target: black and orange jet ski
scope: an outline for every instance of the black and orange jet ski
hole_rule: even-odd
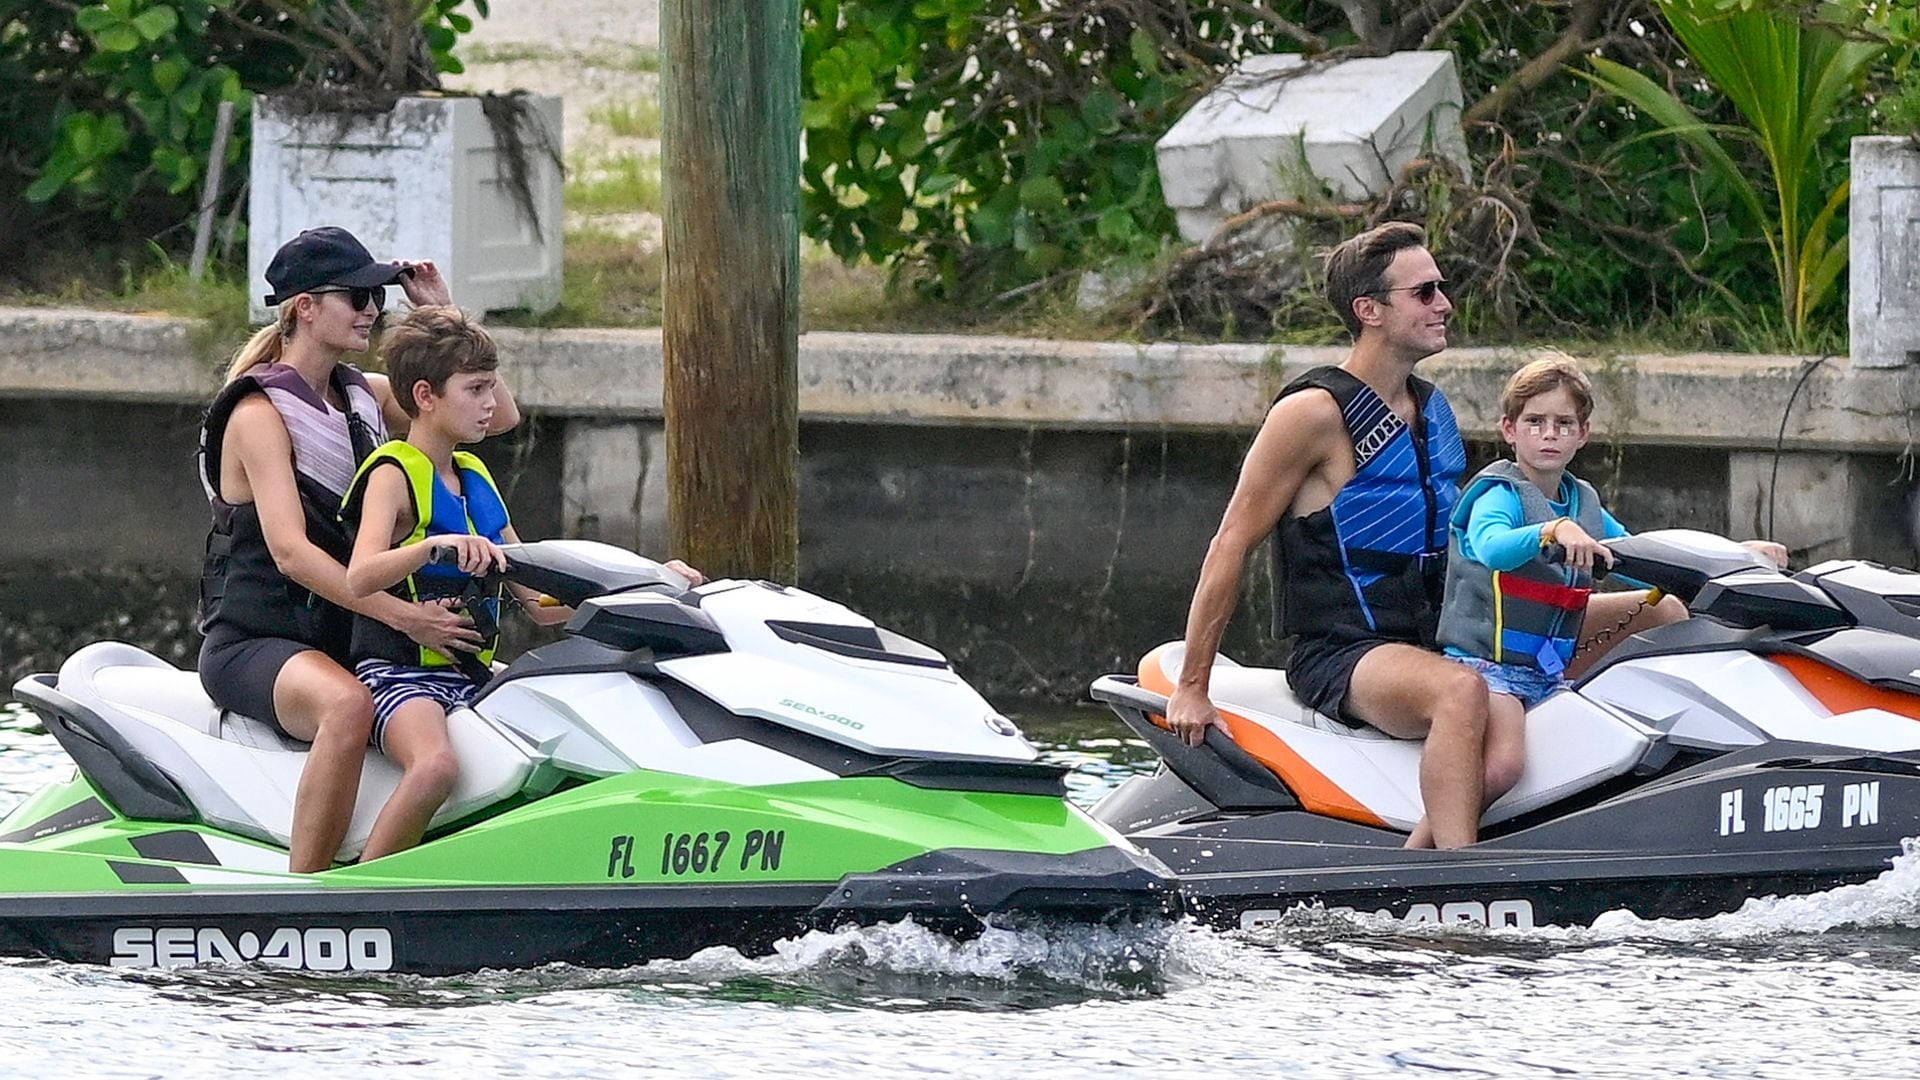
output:
[[[1299,905],[1321,905],[1424,922],[1480,922],[1498,926],[1579,925],[1623,907],[1647,918],[1703,916],[1735,909],[1750,897],[1812,892],[1876,877],[1920,835],[1920,574],[1856,560],[1830,561],[1788,576],[1737,544],[1706,533],[1669,529],[1610,541],[1617,572],[1686,600],[1694,617],[1629,638],[1577,683],[1527,713],[1527,764],[1518,785],[1486,810],[1477,844],[1454,851],[1406,850],[1406,835],[1422,815],[1418,770],[1422,745],[1316,715],[1292,695],[1284,672],[1216,660],[1210,692],[1225,724],[1191,749],[1164,727],[1164,712],[1184,655],[1180,642],[1163,645],[1143,658],[1136,675],[1100,677],[1090,689],[1162,756],[1157,772],[1130,780],[1096,805],[1092,814],[1174,869],[1191,912],[1220,927],[1259,927]]]

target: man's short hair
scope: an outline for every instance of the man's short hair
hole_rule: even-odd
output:
[[[1594,402],[1591,382],[1574,358],[1564,353],[1554,351],[1523,366],[1509,378],[1502,395],[1503,416],[1510,421],[1517,421],[1529,400],[1562,388],[1568,390],[1574,401],[1577,417],[1583,425],[1590,419]]]
[[[1327,298],[1351,334],[1357,339],[1363,325],[1353,310],[1353,302],[1359,297],[1378,293],[1387,288],[1386,270],[1397,254],[1403,250],[1426,246],[1426,232],[1421,226],[1408,222],[1389,222],[1350,238],[1331,250],[1325,261],[1325,289]]]
[[[455,306],[427,306],[414,309],[384,331],[380,352],[396,398],[409,417],[418,415],[412,388],[420,381],[427,381],[436,397],[444,393],[447,382],[454,374],[493,371],[498,367],[497,346],[488,332]]]

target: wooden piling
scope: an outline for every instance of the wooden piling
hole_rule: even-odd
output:
[[[714,576],[747,576],[791,583],[796,577],[798,420],[797,399],[800,0],[663,0],[660,16],[665,270],[664,293],[665,412],[670,552]]]

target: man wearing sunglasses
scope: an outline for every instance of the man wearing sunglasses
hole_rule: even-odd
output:
[[[1288,683],[1306,705],[1349,726],[1371,726],[1398,738],[1425,739],[1420,776],[1426,819],[1409,839],[1409,846],[1460,847],[1476,841],[1485,769],[1508,748],[1487,745],[1489,694],[1480,676],[1431,652],[1444,585],[1448,522],[1467,459],[1453,413],[1439,389],[1412,374],[1419,361],[1446,348],[1450,300],[1421,228],[1393,222],[1350,239],[1329,254],[1325,293],[1355,340],[1341,365],[1314,369],[1287,386],[1277,398],[1244,461],[1236,488],[1203,563],[1188,617],[1184,665],[1168,709],[1169,726],[1192,746],[1221,720],[1208,698],[1211,670],[1253,548],[1274,534],[1276,599],[1283,631],[1294,639]]]

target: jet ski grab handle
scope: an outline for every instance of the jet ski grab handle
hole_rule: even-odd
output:
[[[1709,581],[1726,574],[1761,568],[1778,572],[1772,563],[1757,554],[1751,555],[1751,561],[1735,560],[1730,565],[1725,557],[1711,557],[1705,561],[1686,558],[1686,552],[1661,539],[1658,532],[1602,540],[1601,544],[1613,552],[1614,562],[1610,567],[1596,561],[1591,573],[1596,583],[1616,574],[1644,583],[1660,593],[1677,597],[1690,606],[1699,592]],[[1550,544],[1542,557],[1548,562],[1557,565],[1564,563],[1566,553],[1564,545]]]
[[[505,570],[491,570],[475,578],[472,591],[490,595],[505,581],[521,585],[573,607],[595,597],[640,590],[654,590],[679,599],[691,585],[677,573],[646,559],[641,567],[606,567],[587,564],[554,547],[568,541],[548,541],[502,545],[508,559]],[[428,560],[432,565],[452,562],[454,549],[447,545],[434,545]]]

